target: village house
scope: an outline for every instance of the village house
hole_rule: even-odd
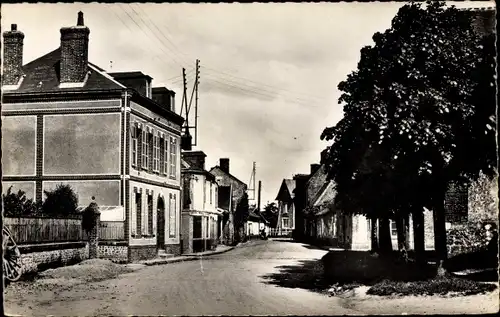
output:
[[[250,238],[254,238],[258,236],[263,229],[267,236],[271,233],[271,230],[269,221],[255,208],[249,212],[249,214],[246,227],[247,229],[247,236]]]
[[[222,229],[222,224],[223,210],[218,207],[218,185],[215,180],[215,176],[205,170],[205,160],[206,154],[201,151],[182,151],[183,164],[182,169],[183,208],[182,211],[182,232],[181,239],[183,251],[188,253],[208,251],[215,248],[218,242]]]
[[[235,221],[235,214],[239,204],[241,203],[244,196],[247,192],[247,185],[243,182],[231,174],[230,173],[230,162],[229,158],[221,158],[218,166],[213,167],[210,171],[211,174],[215,176],[215,179],[218,185],[218,207],[229,212],[224,213],[222,224],[223,232],[222,239],[224,244],[232,244],[235,240],[235,230],[239,229],[234,227],[236,225]],[[244,222],[242,224],[244,229]]]
[[[109,245],[102,242],[99,248],[107,248],[106,256],[118,256],[131,261],[156,257],[160,253],[180,254],[180,140],[183,118],[174,112],[174,93],[166,88],[152,88],[152,78],[139,72],[109,74],[88,60],[90,29],[84,25],[83,13],[79,11],[76,26],[61,28],[60,47],[23,66],[23,46],[24,34],[13,24],[10,31],[4,32],[4,70],[2,92],[2,141],[3,187],[26,191],[28,197],[42,202],[44,191],[53,189],[58,183],[69,184],[78,195],[80,205],[87,206],[93,195],[101,210],[101,220],[115,222],[118,240]]]
[[[294,225],[295,215],[295,205],[294,200],[296,183],[294,179],[284,179],[280,187],[279,191],[275,200],[278,202],[278,221],[277,228],[275,234],[279,236],[287,236],[291,235],[295,227]]]

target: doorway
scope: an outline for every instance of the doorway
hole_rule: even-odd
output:
[[[157,210],[157,249],[164,249],[165,247],[165,206],[164,201],[162,197],[158,197]]]

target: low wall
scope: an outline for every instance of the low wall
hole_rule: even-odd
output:
[[[146,260],[155,258],[157,255],[157,246],[155,245],[132,245],[128,247],[128,261],[133,262],[142,260]]]
[[[22,274],[32,274],[45,269],[77,263],[89,258],[89,252],[88,243],[84,242],[74,242],[66,243],[47,243],[32,245],[20,245],[21,259],[23,265],[22,270]]]
[[[125,241],[110,242],[106,241],[99,241],[97,252],[98,258],[103,259],[107,259],[119,263],[123,263],[128,262],[128,243]]]
[[[179,256],[183,252],[182,247],[184,247],[180,244],[166,244],[165,246],[165,250],[167,254],[172,254],[175,256]]]

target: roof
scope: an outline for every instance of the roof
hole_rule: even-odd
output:
[[[83,87],[59,88],[60,80],[59,66],[60,64],[60,48],[58,48],[42,56],[23,66],[22,69],[25,76],[18,89],[10,91],[5,91],[6,95],[10,92],[17,93],[40,92],[50,92],[73,91],[106,90],[121,89],[125,87],[106,73],[101,68],[89,63],[90,74]]]
[[[153,78],[139,71],[134,71],[130,72],[117,72],[109,73],[111,76],[117,79],[125,79],[138,78],[142,78],[144,77],[150,79],[150,80],[153,79]]]
[[[215,166],[210,169],[210,172],[211,174],[214,169],[217,169],[225,174],[234,180],[246,186],[247,186],[246,183],[245,183],[237,178],[231,174],[226,172],[217,165],[218,166]]]
[[[287,193],[290,199],[293,198],[293,194],[295,189],[296,184],[295,180],[291,179],[283,179],[282,184],[280,188],[277,196],[275,200],[281,200],[280,197],[283,198],[282,195]]]
[[[153,87],[152,90],[153,94],[158,93],[167,93],[175,95],[175,91],[171,90],[167,89],[169,88],[163,87]]]

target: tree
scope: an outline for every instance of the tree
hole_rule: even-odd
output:
[[[72,186],[60,184],[52,191],[44,191],[46,198],[42,206],[43,211],[45,214],[60,215],[67,215],[76,213],[78,206],[78,197],[71,187]]]
[[[271,229],[272,228],[277,228],[278,220],[278,214],[279,210],[275,202],[269,202],[264,208],[263,215],[265,219],[269,221]]]
[[[495,160],[495,129],[491,126],[495,119],[495,90],[492,64],[494,50],[490,39],[477,36],[472,27],[471,14],[452,7],[445,7],[444,3],[431,1],[424,8],[418,3],[411,3],[402,7],[393,20],[391,28],[382,33],[375,33],[373,37],[375,45],[362,48],[358,69],[337,86],[342,93],[338,103],[344,103],[344,117],[336,126],[325,129],[321,138],[334,141],[327,149],[324,162],[340,190],[355,187],[354,192],[343,192],[350,197],[356,197],[352,194],[359,190],[353,184],[364,179],[358,175],[366,152],[371,149],[377,153],[377,159],[368,160],[368,173],[364,173],[365,180],[369,178],[374,185],[363,185],[366,193],[362,198],[375,197],[373,215],[385,217],[403,217],[406,209],[418,214],[426,207],[434,211],[435,244],[442,263],[447,257],[444,203],[445,192],[450,181],[472,179],[477,176],[480,170],[491,171]],[[378,198],[375,194],[378,186],[389,190]],[[369,214],[364,207],[363,212]]]
[[[249,207],[248,194],[245,192],[240,199],[237,204],[234,216],[234,226],[236,235],[236,241],[242,241],[245,235],[244,226],[248,219],[249,213]]]
[[[40,211],[40,206],[31,199],[27,199],[25,191],[20,190],[19,189],[17,193],[13,193],[12,190],[13,186],[10,186],[5,194],[2,195],[5,216],[16,216],[31,215],[36,214]]]

